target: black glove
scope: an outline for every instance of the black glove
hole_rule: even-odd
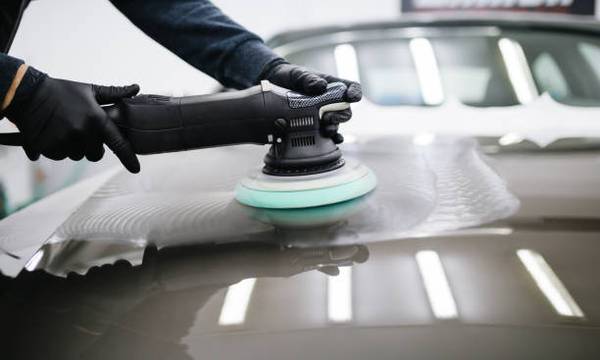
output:
[[[319,95],[325,92],[328,83],[335,82],[341,82],[347,85],[346,97],[346,101],[352,103],[360,101],[362,97],[362,90],[360,84],[355,82],[342,79],[329,75],[319,73],[300,66],[279,62],[268,68],[263,74],[262,79],[266,79],[276,85],[298,92],[313,96]],[[330,137],[338,144],[343,142],[343,136],[338,133],[339,124],[348,121],[352,115],[351,109],[346,110],[326,113],[323,117],[324,125],[323,129],[324,135]]]
[[[124,138],[115,124],[109,119],[100,105],[112,104],[123,98],[135,96],[139,91],[139,85],[119,87],[94,85],[46,77],[37,86],[33,92],[16,103],[10,105],[5,115],[18,127],[24,139],[24,149],[30,160],[35,161],[42,155],[54,160],[62,160],[68,158],[78,161],[84,157],[93,162],[99,161],[104,155],[104,143],[111,149],[130,172],[135,173],[140,172],[140,164],[128,141]]]

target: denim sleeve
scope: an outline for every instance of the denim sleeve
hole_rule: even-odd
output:
[[[267,65],[280,59],[273,51],[264,44],[261,38],[230,19],[208,0],[110,0],[114,5],[135,25],[153,39],[196,68],[213,77],[226,86],[236,88],[245,88],[256,84]]]

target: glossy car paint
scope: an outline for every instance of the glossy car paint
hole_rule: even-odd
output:
[[[386,136],[342,145],[345,156],[358,158],[372,168],[381,182],[373,194],[357,201],[312,212],[255,211],[234,202],[233,189],[240,176],[261,165],[262,148],[236,147],[144,158],[143,176],[134,177],[122,172],[112,177],[56,230],[16,279],[2,278],[1,301],[3,358],[166,359],[366,359],[430,358],[449,359],[592,359],[600,357],[600,287],[598,283],[600,243],[600,151],[512,152],[486,156],[475,140],[467,138],[438,138],[416,145],[413,138]]]

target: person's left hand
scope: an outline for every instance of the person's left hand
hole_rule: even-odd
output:
[[[328,83],[339,82],[346,84],[347,88],[345,96],[347,102],[354,103],[360,101],[362,97],[362,90],[359,83],[324,74],[299,66],[287,63],[280,63],[267,70],[263,78],[276,85],[301,93],[312,96],[316,96],[325,92]],[[324,113],[322,121],[324,122],[323,131],[324,135],[332,138],[336,144],[342,143],[344,139],[342,135],[338,133],[339,124],[348,121],[352,115],[351,109],[341,111]]]

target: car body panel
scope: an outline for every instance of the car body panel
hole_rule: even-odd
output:
[[[379,133],[361,134],[341,147],[347,159],[361,160],[375,172],[380,183],[371,195],[347,203],[310,210],[268,212],[242,206],[234,200],[234,185],[246,174],[260,166],[266,147],[240,146],[143,157],[141,177],[120,172],[112,176],[63,221],[15,279],[2,278],[1,298],[3,355],[9,358],[220,359],[290,359],[439,358],[592,359],[600,357],[600,287],[598,283],[600,243],[600,151],[595,147],[504,151],[483,153],[490,144],[454,134],[429,137],[389,132],[382,127]],[[556,19],[551,25],[553,30],[588,31],[596,25]],[[470,20],[455,18],[453,24],[493,25],[484,16]],[[526,28],[531,23],[519,17],[499,20]],[[305,34],[280,36],[280,44],[296,41]],[[427,26],[448,25],[429,18]]]
[[[267,353],[282,359],[324,355],[328,358],[359,358],[368,352],[386,358],[403,353],[426,358],[480,356],[525,358],[535,356],[586,358],[600,351],[597,341],[600,318],[600,289],[589,275],[600,271],[596,258],[600,244],[600,226],[595,215],[600,211],[599,178],[590,176],[572,179],[559,164],[569,163],[569,173],[586,174],[599,166],[597,152],[578,153],[574,161],[567,161],[564,154],[501,154],[488,159],[472,139],[440,139],[425,148],[416,147],[410,139],[401,138],[348,149],[345,156],[361,158],[380,178],[379,188],[358,207],[326,219],[321,216],[298,222],[287,216],[256,217],[256,212],[234,203],[232,190],[238,175],[224,182],[225,174],[243,173],[258,165],[261,149],[237,147],[144,158],[145,177],[132,177],[120,172],[103,186],[57,232],[41,250],[37,263],[10,284],[3,295],[6,324],[4,339],[11,339],[8,354],[33,357],[42,352],[64,358],[77,357],[212,358],[262,358]],[[519,249],[531,249],[543,256],[583,312],[583,317],[560,315],[537,286],[517,255]],[[456,318],[441,319],[433,312],[415,255],[422,251],[434,251],[440,256],[457,308]],[[345,269],[351,269],[351,319],[342,322],[332,321],[328,304],[333,273],[342,278],[349,276]],[[249,279],[255,279],[243,321],[232,325],[220,325],[227,292]],[[152,208],[160,215],[179,214],[163,220],[146,211],[142,217],[129,218],[109,203],[116,199],[125,210],[155,196],[159,196]],[[173,176],[176,168],[185,168],[189,174],[211,168],[212,173],[195,177]],[[201,199],[213,201],[216,196],[228,206],[207,208]],[[177,213],[172,204],[192,200],[194,204]],[[484,178],[479,193],[476,186],[459,184]],[[435,184],[430,194],[423,190],[428,180]],[[426,153],[438,154],[437,162],[426,159]],[[149,230],[148,243],[142,242],[144,229]],[[53,346],[44,341],[53,333]]]

